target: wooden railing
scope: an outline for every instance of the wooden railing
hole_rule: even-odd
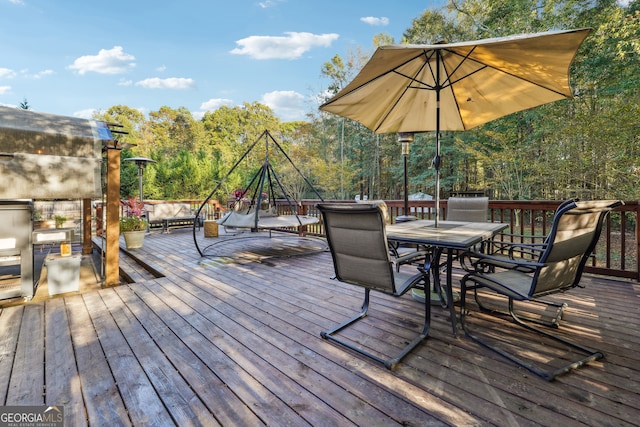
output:
[[[638,225],[640,201],[627,201],[625,205],[617,208],[608,216],[602,230],[600,240],[585,270],[587,273],[632,279],[640,282],[640,229]],[[509,237],[510,241],[528,243],[532,241],[532,236],[544,236],[549,232],[555,211],[560,201],[503,201],[495,200],[489,202],[489,220],[508,223],[510,227],[504,232],[519,235],[521,237]],[[409,201],[410,214],[420,219],[434,219],[435,201]],[[387,200],[386,203],[393,222],[396,217],[404,214],[404,202],[400,200]],[[319,200],[303,200],[298,209],[299,214],[321,216],[315,207]],[[324,229],[321,223],[305,227],[301,230],[293,229],[287,230],[305,235],[324,236]],[[291,214],[290,210],[285,201],[278,201],[280,214]],[[446,220],[447,203],[445,199],[441,203],[441,219]],[[324,201],[328,202],[345,202],[343,201]]]

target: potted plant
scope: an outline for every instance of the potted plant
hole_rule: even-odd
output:
[[[121,201],[121,203],[125,208],[125,216],[121,217],[119,222],[120,232],[124,237],[127,249],[141,248],[143,245],[144,237],[148,228],[148,223],[144,217],[144,203],[139,201],[135,198],[130,198],[125,201]]]
[[[34,229],[47,228],[47,224],[45,220],[44,220],[40,211],[38,210],[34,210],[33,217],[33,227]]]
[[[55,228],[62,228],[64,224],[64,223],[67,219],[65,216],[57,215],[54,217],[55,223]]]

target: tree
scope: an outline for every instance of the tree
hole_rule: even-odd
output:
[[[465,26],[450,17],[437,8],[436,10],[425,10],[422,15],[414,19],[410,27],[405,30],[402,39],[402,44],[433,44],[443,42],[450,43],[469,39],[473,39],[474,34]]]
[[[380,179],[374,175],[379,168],[370,166],[377,164],[377,140],[370,131],[355,122],[329,114],[322,114],[318,120],[323,129],[321,140],[325,143],[321,151],[328,162],[335,161],[339,163],[339,189],[335,189],[340,198],[351,198],[357,194],[371,196],[374,191],[374,183]],[[324,64],[321,71],[322,75],[330,80],[327,92],[327,99],[341,90],[355,75],[362,67],[370,55],[359,48],[349,52],[348,56],[344,59],[338,55],[334,56],[331,61]],[[376,39],[381,42],[393,40],[389,37],[380,35]]]
[[[169,156],[172,156],[185,149],[194,152],[201,148],[204,144],[204,130],[201,122],[194,119],[190,111],[183,107],[177,109],[173,109],[167,106],[163,106],[157,111],[153,111],[149,113],[148,127],[149,135],[153,142],[154,150],[163,152]]]
[[[119,141],[133,146],[132,153],[138,156],[143,156],[148,157],[145,151],[144,138],[144,131],[147,121],[143,113],[138,110],[122,105],[117,105],[111,107],[105,111],[95,111],[92,118],[98,120],[117,125],[114,129],[122,133],[118,133],[117,137]]]
[[[214,111],[205,113],[202,120],[207,142],[207,151],[219,169],[214,179],[217,183],[228,173],[233,165],[240,160],[252,144],[256,143],[256,146],[243,160],[229,177],[224,181],[224,188],[220,190],[219,198],[227,197],[231,192],[246,185],[246,180],[250,178],[255,170],[261,166],[264,156],[263,142],[256,142],[266,129],[278,140],[284,133],[284,126],[269,107],[258,102],[254,102],[232,107],[223,106]]]
[[[115,134],[122,146],[128,147],[123,150],[121,154],[121,158],[139,157],[147,157],[150,155],[144,149],[144,129],[146,125],[146,118],[140,111],[123,105],[117,105],[111,107],[105,111],[97,111],[93,114],[93,118],[104,122],[119,125],[113,129],[120,133]],[[128,198],[139,194],[139,185],[137,168],[134,162],[121,162],[121,177],[120,194],[121,198]],[[148,184],[146,178],[144,182],[145,188]]]

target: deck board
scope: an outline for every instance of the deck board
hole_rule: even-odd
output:
[[[91,425],[111,425],[128,424],[130,420],[128,416],[126,407],[105,356],[103,348],[84,300],[81,294],[63,298],[67,309],[79,378],[82,390],[82,398],[85,404],[86,415]],[[50,404],[62,404],[58,401],[49,401]],[[65,419],[70,415],[65,411]],[[81,396],[76,396],[77,400]]]
[[[211,360],[206,346],[200,343],[201,339],[193,332],[193,328],[188,324],[180,319],[176,312],[147,287],[153,284],[142,284],[134,291],[127,287],[121,287],[114,289],[132,311],[152,338],[163,350],[174,366],[178,367],[181,374],[192,387],[207,407],[211,414],[215,414],[215,419],[210,421],[216,421],[223,425],[260,425],[261,421],[230,389],[225,382],[208,366],[218,366],[215,364],[207,365]],[[201,348],[204,358],[200,358],[197,353]],[[140,304],[140,299],[144,304]]]
[[[162,271],[163,279],[136,273],[134,283],[0,310],[0,404],[65,404],[65,425],[205,425],[242,426],[269,425],[399,425],[632,426],[640,419],[640,284],[585,275],[584,287],[553,298],[570,303],[558,333],[606,351],[606,357],[548,383],[462,336],[452,337],[448,311],[434,305],[429,338],[393,371],[320,338],[320,331],[354,314],[362,304],[363,290],[334,281],[330,254],[326,252],[300,256],[305,247],[289,242],[271,251],[251,250],[251,238],[238,243],[239,256],[201,258],[194,247],[191,230],[175,230],[169,234],[151,233],[134,256]],[[395,352],[422,327],[422,305],[408,296],[398,298],[372,293],[371,314],[346,334],[387,357]],[[471,319],[476,327],[528,349],[549,351],[505,321],[474,314]],[[204,247],[212,240],[201,238]]]
[[[123,331],[118,328],[113,316],[117,317],[118,313],[111,313],[102,298],[102,293],[112,293],[112,288],[97,292],[89,293],[83,295],[87,309],[91,315],[93,324],[121,396],[127,408],[128,413],[134,425],[165,425],[170,416],[145,373],[144,369],[129,346]]]
[[[201,400],[183,379],[178,369],[170,363],[160,347],[156,346],[147,332],[137,320],[131,311],[131,307],[123,302],[114,290],[106,290],[101,293],[102,299],[125,338],[135,357],[147,376],[163,405],[170,413],[173,420],[181,426],[204,425],[209,417],[209,412]]]
[[[39,349],[34,351],[33,343],[44,343],[44,305],[30,305],[25,307],[24,313],[21,319],[21,325],[12,368],[11,378],[6,399],[6,405],[44,405],[45,388],[44,375],[44,352]]]
[[[24,306],[17,306],[3,309],[0,313],[0,342],[0,403],[7,402],[7,395],[12,376],[13,365],[16,354],[16,348],[18,341],[24,310]]]
[[[63,402],[65,409],[65,420],[68,425],[82,426],[87,424],[84,412],[84,403],[81,397],[82,391],[72,343],[68,316],[63,299],[54,299],[47,305],[46,324],[45,359],[46,372],[45,370],[46,398],[45,403]]]

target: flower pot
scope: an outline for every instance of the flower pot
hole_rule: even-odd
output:
[[[122,233],[124,237],[125,243],[127,249],[131,249],[142,248],[143,244],[144,237],[146,233],[146,230],[139,231],[128,231]]]
[[[33,223],[33,227],[34,229],[51,228],[51,224],[48,221],[44,220],[34,220]]]

